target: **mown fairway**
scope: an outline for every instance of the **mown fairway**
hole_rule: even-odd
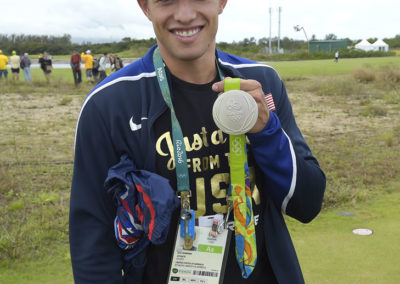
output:
[[[307,141],[326,173],[328,183],[323,212],[310,224],[304,225],[287,218],[307,283],[400,283],[400,277],[395,265],[400,262],[400,250],[398,238],[400,225],[399,195],[400,163],[400,70],[400,56],[391,58],[341,59],[338,64],[330,60],[267,63],[276,68],[285,82],[298,123]],[[92,86],[86,83],[78,88],[73,87],[71,70],[54,69],[50,86],[46,84],[40,69],[33,72],[33,84],[0,81],[0,283],[72,283],[68,242],[68,219],[69,191],[72,173],[73,147],[75,126],[81,103]],[[358,227],[366,227],[374,230],[373,236],[356,236],[350,231]],[[338,211],[351,211],[356,215],[352,217],[338,215]]]

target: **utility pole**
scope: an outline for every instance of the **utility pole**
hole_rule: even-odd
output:
[[[269,11],[270,20],[269,27],[269,52],[271,55],[272,51],[271,36],[272,20],[272,9],[270,6]]]
[[[277,44],[278,54],[280,50],[280,37],[281,21],[281,13],[282,9],[280,6],[278,9],[279,16],[278,17],[278,40]]]

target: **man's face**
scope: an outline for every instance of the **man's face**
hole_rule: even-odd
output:
[[[198,59],[205,55],[209,55],[214,53],[215,43],[215,38],[218,26],[218,15],[222,12],[227,0],[138,0],[145,14],[152,22],[159,46],[164,59],[190,61]]]

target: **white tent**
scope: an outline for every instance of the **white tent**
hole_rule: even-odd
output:
[[[374,51],[382,51],[386,52],[389,51],[389,45],[382,40],[380,39],[379,39],[370,46],[372,47]]]
[[[369,51],[373,50],[372,44],[367,41],[368,40],[363,39],[363,40],[355,45],[356,50],[357,49],[360,49],[365,51]]]

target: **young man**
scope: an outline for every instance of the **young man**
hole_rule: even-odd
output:
[[[190,205],[196,212],[197,217],[227,212],[226,196],[230,183],[228,158],[230,137],[217,128],[212,117],[212,108],[217,97],[224,89],[218,70],[226,77],[241,78],[240,89],[250,94],[257,104],[258,116],[255,126],[247,133],[249,167],[256,227],[257,262],[251,274],[244,278],[235,256],[235,236],[231,238],[224,276],[224,283],[300,283],[304,282],[294,249],[282,215],[284,213],[303,222],[309,222],[320,212],[325,186],[325,177],[296,124],[283,82],[273,68],[215,50],[215,38],[218,26],[218,19],[228,0],[174,0],[170,1],[138,0],[139,5],[153,25],[158,45],[150,49],[147,55],[118,72],[111,75],[90,92],[83,105],[78,121],[75,145],[75,161],[71,196],[70,219],[70,239],[72,264],[76,283],[166,283],[169,274],[180,210],[174,210],[165,243],[158,245],[150,244],[145,252],[146,262],[136,257],[127,265],[129,250],[121,250],[116,243],[113,224],[116,217],[116,204],[103,186],[109,169],[118,163],[122,155],[129,156],[136,169],[167,178],[175,190],[177,185],[172,129],[171,112],[163,98],[158,79],[167,81],[176,115],[185,139],[191,191]],[[152,57],[158,48],[165,66],[167,78],[161,78],[159,73],[162,67],[156,68]],[[133,269],[127,269],[133,262]]]
[[[14,50],[12,51],[12,55],[10,58],[10,62],[12,74],[12,77],[13,81],[19,81],[20,65],[20,56],[16,54],[16,51]]]
[[[85,63],[86,76],[88,81],[90,82],[94,82],[93,75],[93,57],[90,50],[87,50],[86,53],[81,52],[81,57],[82,59]]]

